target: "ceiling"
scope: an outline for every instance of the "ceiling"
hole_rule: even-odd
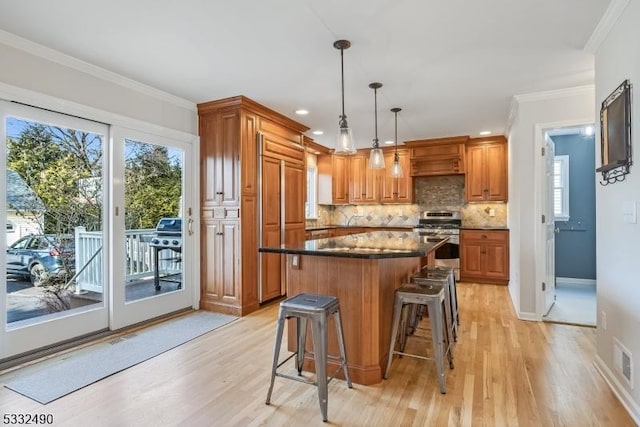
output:
[[[378,91],[378,134],[381,142],[394,138],[392,107],[402,107],[398,117],[398,141],[461,135],[477,136],[484,129],[500,135],[505,131],[513,95],[594,84],[594,56],[583,49],[611,0],[446,0],[271,0],[193,0],[171,1],[143,0],[112,0],[108,1],[62,0],[47,2],[36,0],[0,0],[0,29],[22,37],[196,103],[243,94],[314,129],[326,132],[322,136],[309,135],[322,145],[333,146],[340,112],[340,51],[332,47],[335,40],[348,39],[352,47],[344,51],[345,111],[358,147],[370,147],[374,134],[374,95],[368,84],[375,81],[384,84]],[[311,112],[305,116],[296,116],[294,111],[303,107]]]

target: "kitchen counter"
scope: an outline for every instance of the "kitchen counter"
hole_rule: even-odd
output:
[[[343,225],[324,225],[320,226],[312,226],[304,228],[307,231],[311,231],[333,229],[370,229],[374,230],[379,229],[405,229],[410,231],[417,226],[413,225],[408,225],[396,226],[388,225],[372,226],[350,225],[349,226]]]
[[[507,230],[509,229],[505,226],[463,226],[462,225],[461,230],[488,230],[486,231],[495,230]]]
[[[366,258],[371,259],[409,257],[425,257],[431,252],[444,244],[449,238],[422,236],[418,233],[407,231],[374,231],[372,232],[313,240],[308,240],[298,245],[282,245],[278,247],[263,247],[258,250],[264,252],[289,254],[312,255],[351,258]]]
[[[306,241],[297,245],[284,245],[276,247],[262,247],[259,251],[285,254],[286,293],[289,297],[304,293],[336,296],[339,300],[350,375],[354,383],[368,385],[381,382],[388,355],[395,290],[410,280],[410,276],[427,263],[433,264],[435,249],[446,242],[448,238],[429,238],[410,231],[376,231],[368,233]],[[287,327],[289,351],[294,351],[296,324],[295,319],[290,319]],[[328,354],[338,354],[337,341],[334,328],[328,328]],[[312,354],[306,351],[304,365],[306,370],[314,370]],[[334,371],[338,366],[336,362],[329,361],[328,373]],[[310,339],[307,350],[312,351]]]

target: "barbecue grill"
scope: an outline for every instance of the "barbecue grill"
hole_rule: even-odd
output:
[[[154,234],[149,244],[153,248],[154,256],[154,284],[156,290],[160,290],[160,278],[159,253],[163,250],[167,249],[179,254],[182,252],[182,218],[161,218],[158,223]],[[181,287],[181,273],[173,273],[162,276],[162,281],[177,283],[180,290]],[[182,256],[178,255],[176,257],[164,259],[167,260],[180,261]],[[180,279],[176,279],[178,276]]]

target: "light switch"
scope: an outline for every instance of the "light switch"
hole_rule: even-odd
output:
[[[634,224],[637,222],[636,203],[635,201],[623,201],[623,222],[626,223]]]
[[[489,216],[491,217],[495,217],[495,209],[491,208],[490,210],[489,208]]]

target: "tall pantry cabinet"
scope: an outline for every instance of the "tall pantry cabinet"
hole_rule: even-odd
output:
[[[264,177],[259,175],[264,165],[282,161],[289,166],[293,165],[294,172],[286,173],[286,194],[296,191],[299,195],[287,201],[291,211],[286,211],[286,220],[292,230],[285,234],[287,241],[294,241],[300,234],[304,239],[304,196],[305,180],[304,166],[305,162],[302,135],[308,128],[243,96],[239,96],[198,104],[201,164],[201,285],[200,308],[242,316],[258,309],[260,302],[267,300],[259,297],[267,293],[258,287],[260,283],[273,287],[273,281],[280,281],[280,270],[261,272],[269,276],[269,280],[260,280],[261,260],[258,249],[263,243],[258,240],[264,233],[261,212],[270,212],[268,204],[281,191],[279,187],[263,187]],[[268,292],[270,298],[280,296],[284,288],[278,286],[278,290]],[[270,231],[278,233],[280,224],[277,220]]]

